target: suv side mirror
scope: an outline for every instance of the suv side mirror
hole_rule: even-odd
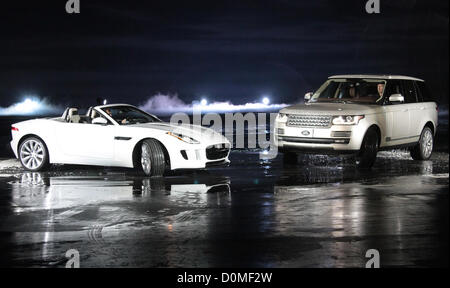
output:
[[[313,94],[313,92],[309,92],[305,94],[304,99],[305,101],[309,101],[311,98]]]
[[[108,122],[105,118],[101,117],[97,117],[93,119],[91,123],[94,124],[107,125],[108,123]]]
[[[403,103],[404,101],[404,96],[403,96],[400,94],[393,94],[389,97],[389,101],[393,103],[400,103],[398,102]]]

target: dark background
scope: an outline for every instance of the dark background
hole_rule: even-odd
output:
[[[381,0],[381,14],[366,14],[364,1],[311,1],[286,0],[272,1],[112,1],[81,0],[81,14],[66,14],[65,9],[66,0],[46,1],[10,1],[2,4],[2,15],[0,19],[0,106],[5,107],[23,99],[24,95],[32,94],[48,98],[51,102],[79,105],[92,104],[97,97],[107,98],[111,102],[142,103],[156,93],[177,93],[186,103],[204,96],[211,101],[230,101],[236,104],[258,101],[263,94],[270,95],[273,103],[294,103],[303,98],[303,94],[317,88],[330,74],[363,73],[402,74],[426,79],[440,104],[448,104],[448,19],[448,0],[394,1]]]

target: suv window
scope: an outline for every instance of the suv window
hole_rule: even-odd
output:
[[[418,99],[416,89],[413,81],[408,80],[404,80],[403,83],[404,96],[405,102],[403,103],[417,103],[418,101],[417,102]]]
[[[404,96],[403,89],[402,85],[400,80],[390,80],[389,82],[388,80],[387,86],[385,89],[384,95],[385,99],[384,102],[385,104],[390,103],[389,101],[389,97],[394,94],[400,94]]]
[[[417,81],[415,82],[417,87],[419,99],[420,102],[434,102],[434,100],[431,95],[430,91],[427,85],[422,81]]]

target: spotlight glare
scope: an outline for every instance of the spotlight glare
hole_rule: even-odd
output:
[[[206,106],[208,102],[207,101],[206,99],[202,99],[200,103],[202,106]]]
[[[22,103],[18,103],[17,105],[17,109],[22,112],[25,113],[30,113],[39,108],[39,106],[40,106],[38,102],[29,98],[26,98]]]
[[[268,97],[264,97],[262,100],[262,102],[264,105],[268,105],[270,102],[269,98]]]

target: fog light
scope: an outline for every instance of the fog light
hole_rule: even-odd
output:
[[[351,135],[351,131],[332,131],[331,133],[331,137],[344,137],[349,138]]]
[[[335,142],[333,143],[342,144],[347,144],[351,141],[348,139],[337,139],[333,141]]]

